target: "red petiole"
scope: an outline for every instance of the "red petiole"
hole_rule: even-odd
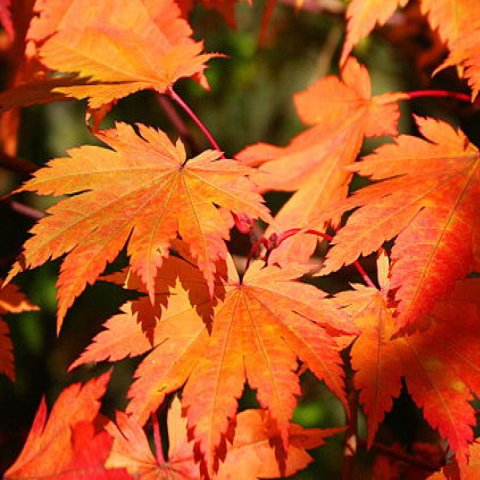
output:
[[[262,244],[266,249],[265,261],[267,260],[272,250],[279,247],[284,241],[300,232],[317,236],[322,238],[330,242],[334,239],[332,236],[314,229],[309,229],[305,230],[300,228],[292,228],[279,235],[273,234],[267,239],[264,237],[260,238],[252,247],[248,255],[244,273],[248,270],[253,257],[253,256],[258,249]],[[367,285],[374,288],[377,288],[364,269],[358,261],[354,261],[354,265]]]

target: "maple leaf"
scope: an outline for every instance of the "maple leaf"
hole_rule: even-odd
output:
[[[428,480],[477,480],[480,475],[480,442],[478,437],[475,442],[470,445],[469,452],[469,459],[468,466],[460,472],[456,463],[448,465],[442,468],[442,471],[434,473],[434,474],[428,477]]]
[[[463,75],[467,80],[469,85],[472,89],[473,95],[473,99],[475,99],[480,89],[480,71],[479,62],[480,58],[478,53],[480,44],[480,31],[478,28],[458,38],[460,39],[453,45],[450,55],[445,61],[435,72],[450,66],[458,65],[462,67],[463,71]]]
[[[480,224],[477,209],[480,199],[480,160],[478,149],[461,133],[442,121],[418,118],[416,120],[424,139],[407,135],[400,135],[394,143],[381,146],[375,152],[349,168],[374,180],[384,180],[357,191],[340,209],[347,210],[360,206],[349,218],[346,224],[336,235],[325,262],[325,274],[333,271],[363,255],[367,255],[379,248],[383,242],[397,236],[392,252],[393,265],[391,275],[391,288],[396,290],[395,298],[398,302],[398,329],[413,324],[420,315],[429,311],[437,298],[449,293],[455,281],[472,271],[474,266],[474,252],[478,247]]]
[[[477,27],[480,19],[480,14],[476,0],[420,0],[420,8],[422,13],[426,15],[432,29],[437,30],[442,41],[446,43],[450,49],[454,48],[457,41]],[[347,24],[347,34],[342,51],[340,63],[344,63],[350,54],[353,48],[359,41],[368,36],[376,25],[384,25],[398,8],[405,7],[410,0],[351,0],[346,12]]]
[[[340,63],[344,63],[350,54],[354,46],[371,32],[376,24],[384,25],[395,11],[398,7],[403,7],[407,4],[409,0],[351,0],[346,11],[347,25],[347,35],[344,44],[341,56]]]
[[[68,151],[71,157],[52,160],[17,191],[34,191],[44,195],[78,194],[59,202],[49,210],[50,215],[40,220],[32,229],[33,236],[25,243],[21,261],[22,268],[33,268],[66,253],[58,281],[58,329],[67,310],[88,284],[94,283],[107,264],[113,260],[128,240],[127,250],[133,270],[141,277],[153,302],[155,274],[168,254],[171,242],[180,235],[206,278],[212,295],[217,261],[225,259],[227,254],[225,242],[229,237],[230,222],[215,206],[223,207],[231,212],[270,221],[268,211],[247,176],[252,170],[232,160],[220,159],[221,152],[209,150],[187,161],[184,144],[180,141],[173,145],[165,133],[138,124],[139,136],[131,126],[120,123],[114,129],[99,133],[98,138],[114,149],[86,146]],[[10,278],[21,269],[18,263],[12,270]]]
[[[293,139],[287,147],[278,147],[263,143],[250,146],[238,153],[236,158],[249,165],[260,166],[252,178],[262,191],[278,190],[295,192],[276,216],[276,228],[282,230],[306,226],[323,230],[327,221],[332,220],[335,225],[340,217],[332,218],[328,216],[318,218],[318,212],[326,210],[329,206],[346,197],[352,173],[344,168],[355,160],[365,136],[396,135],[399,115],[397,101],[406,97],[401,93],[372,96],[370,79],[367,69],[351,57],[342,70],[342,78],[328,76],[319,80],[305,90],[296,94],[294,99],[298,115],[306,125],[315,125]],[[312,255],[317,243],[317,238],[300,234],[284,243],[272,253],[272,259],[278,262],[292,260],[304,262]],[[274,231],[272,227],[266,232],[267,236]]]
[[[256,391],[260,405],[268,410],[272,417],[280,439],[280,449],[288,450],[288,427],[299,390],[297,370],[297,358],[303,361],[308,368],[332,390],[346,406],[342,382],[341,360],[335,348],[335,341],[322,328],[321,323],[344,329],[344,320],[319,290],[309,285],[296,283],[292,280],[307,272],[306,267],[295,265],[283,269],[273,266],[261,268],[261,262],[255,262],[241,281],[232,274],[226,288],[225,300],[215,308],[212,331],[207,348],[191,372],[183,393],[183,403],[187,411],[189,427],[193,429],[197,448],[205,460],[202,464],[202,471],[210,474],[218,468],[218,453],[224,449],[224,436],[230,419],[234,417],[237,407],[237,400],[241,395],[245,381]]]
[[[27,311],[33,311],[38,310],[38,307],[32,304],[26,299],[24,294],[19,291],[18,287],[12,284],[0,289],[0,315],[11,313],[19,313]],[[0,317],[0,373],[4,374],[12,380],[15,379],[14,365],[13,348],[9,335],[9,328],[7,323]]]
[[[275,451],[272,447],[272,433],[275,432],[275,427],[265,410],[251,409],[240,412],[235,419],[235,436],[232,444],[228,443],[225,462],[221,464],[216,478],[223,480],[251,480],[259,478],[273,478],[290,476],[306,467],[312,461],[312,457],[305,451],[322,446],[325,442],[325,438],[345,430],[344,427],[324,429],[306,429],[296,424],[291,423],[289,429],[289,445],[286,453],[284,467],[280,468]]]
[[[217,55],[213,54],[202,54],[203,44],[192,40],[192,32],[187,22],[180,17],[180,11],[174,0],[125,0],[120,3],[115,0],[104,0],[100,2],[89,0],[69,0],[64,2],[37,0],[36,11],[40,12],[39,18],[34,21],[28,36],[32,40],[42,44],[39,49],[39,55],[43,64],[52,70],[79,75],[80,85],[54,88],[55,92],[80,99],[89,97],[89,107],[95,109],[139,90],[150,89],[163,93],[180,78],[195,77],[204,87],[208,86],[203,72],[207,61]]]
[[[407,389],[415,403],[422,409],[425,419],[447,439],[462,469],[466,466],[469,443],[473,438],[472,428],[475,424],[475,411],[469,403],[473,398],[470,392],[480,393],[480,358],[476,346],[480,338],[478,323],[480,319],[480,280],[468,279],[457,283],[451,296],[446,300],[437,302],[432,312],[424,317],[422,323],[423,329],[410,336],[391,338],[396,325],[386,297],[389,286],[388,282],[382,285],[382,291],[356,284],[355,290],[338,293],[335,298],[347,308],[362,332],[351,348],[352,367],[355,371],[354,382],[360,393],[360,401],[366,413],[368,430],[368,444],[371,445],[385,413],[391,409],[393,397],[398,397],[402,386],[400,378],[405,377]]]
[[[126,480],[130,478],[124,470],[114,469],[107,471],[102,464],[107,458],[112,442],[108,435],[104,432],[96,434],[93,423],[97,419],[100,405],[99,399],[104,395],[110,375],[105,374],[82,385],[77,383],[70,386],[61,393],[54,405],[48,419],[45,399],[42,400],[25,444],[18,458],[5,474],[5,479],[16,479],[49,478],[61,480],[72,480],[80,477],[101,480]]]
[[[219,466],[213,463],[217,448],[227,431],[230,419],[235,416],[237,405],[246,380],[257,392],[261,405],[270,410],[287,450],[288,427],[299,390],[297,368],[297,357],[346,404],[343,389],[341,362],[334,340],[321,325],[333,332],[352,332],[353,326],[339,310],[316,287],[292,281],[308,271],[306,267],[295,265],[283,270],[275,266],[260,268],[262,262],[253,263],[241,283],[231,264],[227,284],[217,279],[216,306],[211,299],[206,282],[197,270],[183,260],[170,257],[160,272],[158,302],[164,306],[153,314],[161,319],[155,324],[152,344],[154,348],[145,358],[135,373],[136,379],[129,392],[130,402],[126,410],[143,424],[168,393],[176,391],[186,383],[183,396],[191,428],[195,429],[195,438],[208,462],[210,470]],[[133,354],[141,354],[150,347],[141,326],[150,322],[151,311],[140,307],[136,300],[123,307],[123,313],[106,322],[107,330],[100,333],[72,367],[89,361],[114,360]],[[165,287],[172,284],[178,271],[178,283],[169,293]]]
[[[193,445],[188,439],[186,419],[181,416],[181,402],[175,397],[169,410],[168,419],[169,447],[168,460],[158,459],[153,455],[147,438],[141,426],[133,416],[129,416],[121,412],[117,412],[116,425],[112,422],[106,426],[106,430],[115,438],[112,450],[106,463],[106,467],[126,468],[132,476],[141,480],[151,478],[188,479],[195,480],[199,478],[198,465],[195,461]],[[229,444],[226,458],[215,478],[219,480],[235,479],[242,480],[253,480],[257,478],[275,478],[282,475],[273,448],[270,443],[272,439],[271,421],[263,410],[247,410],[238,414],[235,421],[233,442]],[[286,460],[284,475],[291,475],[307,466],[313,459],[307,454],[306,449],[312,449],[324,444],[324,439],[345,429],[342,428],[323,429],[306,429],[294,424],[290,424],[290,443]]]

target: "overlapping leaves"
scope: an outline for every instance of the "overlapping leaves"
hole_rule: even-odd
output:
[[[261,262],[253,264],[241,282],[232,267],[225,285],[221,281],[216,286],[217,306],[209,298],[207,285],[197,270],[183,260],[171,257],[160,270],[157,286],[157,310],[148,309],[143,299],[123,306],[123,313],[107,322],[106,328],[74,365],[108,358],[112,360],[141,353],[150,348],[141,326],[151,322],[152,314],[161,317],[154,327],[153,349],[139,366],[135,375],[136,379],[129,393],[131,401],[126,409],[143,423],[151,412],[156,410],[167,394],[178,389],[184,384],[183,401],[190,427],[194,432],[196,447],[203,457],[202,468],[205,473],[218,470],[218,453],[225,449],[225,438],[230,422],[236,415],[238,399],[241,395],[246,381],[256,392],[261,406],[267,409],[273,420],[271,430],[279,439],[279,450],[287,452],[289,443],[289,425],[299,392],[298,358],[346,404],[343,388],[341,362],[334,339],[327,332],[351,332],[352,328],[345,315],[317,288],[293,281],[309,270],[295,265],[283,269],[273,266],[261,268]],[[168,286],[174,285],[178,272],[178,283],[168,296]],[[133,287],[136,281],[129,276],[127,286]],[[209,319],[206,326],[201,317]]]
[[[416,118],[419,128],[425,139],[408,135],[400,135],[393,144],[386,144],[353,166],[352,170],[379,182],[357,191],[341,208],[346,210],[361,206],[349,218],[346,225],[336,235],[325,263],[325,274],[353,261],[360,255],[366,255],[378,249],[383,242],[397,236],[392,252],[391,288],[395,290],[399,328],[414,324],[421,315],[429,311],[437,298],[442,297],[450,291],[455,281],[474,270],[480,237],[480,218],[477,213],[480,202],[480,160],[478,149],[468,141],[464,134],[445,123],[432,119]]]
[[[226,259],[227,249],[225,244],[232,223],[230,214],[217,208],[222,207],[234,213],[269,220],[268,212],[247,176],[251,170],[235,161],[220,159],[220,152],[209,150],[188,161],[182,142],[172,144],[165,133],[140,125],[138,136],[133,127],[118,123],[115,129],[99,133],[98,137],[114,150],[87,145],[70,151],[70,158],[53,159],[19,190],[56,195],[77,194],[59,202],[49,210],[49,215],[37,223],[32,230],[33,237],[26,241],[22,257],[12,274],[23,268],[32,268],[67,253],[58,281],[58,328],[68,308],[88,284],[92,284],[128,241],[127,251],[133,269],[141,278],[153,300],[154,282],[157,270],[168,255],[171,242],[180,236],[187,245],[194,260],[201,269],[212,294],[217,261]]]
[[[447,439],[456,456],[461,469],[466,469],[469,445],[473,440],[473,427],[476,423],[475,410],[470,403],[480,392],[480,356],[476,347],[480,339],[480,331],[478,327],[480,320],[480,283],[477,278],[459,281],[449,298],[438,302],[429,314],[422,318],[422,330],[410,336],[392,338],[396,325],[387,297],[388,281],[382,281],[382,290],[357,285],[353,291],[347,291],[337,294],[336,299],[346,307],[361,332],[353,345],[351,352],[355,386],[360,390],[360,401],[367,415],[368,433],[368,444],[372,444],[379,425],[392,406],[392,400],[399,395],[402,387],[401,378],[405,378],[407,390],[423,412],[425,419]]]
[[[308,227],[323,230],[327,221],[338,224],[339,216],[332,217],[327,215],[319,219],[319,212],[326,211],[327,207],[346,197],[352,173],[344,167],[355,162],[365,136],[370,137],[396,134],[399,111],[397,102],[406,96],[401,93],[372,96],[370,79],[367,69],[359,64],[354,58],[350,58],[342,70],[342,77],[328,76],[319,80],[305,90],[296,94],[294,99],[298,115],[305,124],[313,126],[294,138],[287,147],[278,147],[263,143],[250,146],[238,153],[237,158],[246,164],[258,167],[253,179],[263,191],[277,190],[295,192],[276,216],[276,228],[283,229]],[[306,261],[314,251],[317,241],[315,237],[298,235],[282,245],[271,257],[277,261]],[[272,227],[266,234],[273,232]]]

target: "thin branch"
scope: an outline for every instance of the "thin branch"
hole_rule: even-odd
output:
[[[355,388],[353,378],[353,372],[350,363],[349,354],[344,351],[344,364],[348,366],[345,382],[349,411],[348,424],[345,434],[343,459],[341,473],[341,480],[351,480],[354,476],[355,459],[357,454],[358,436],[358,393]]]
[[[377,443],[373,443],[371,448],[386,456],[390,457],[405,463],[419,468],[428,471],[433,472],[438,470],[442,466],[430,463],[417,456],[406,453],[398,450],[398,449],[385,445]],[[365,440],[358,438],[358,444],[367,447],[367,443]]]
[[[450,98],[465,102],[471,103],[472,99],[470,95],[464,93],[458,92],[453,92],[445,90],[420,90],[418,91],[406,92],[408,99],[425,98]]]
[[[215,139],[211,133],[205,125],[199,118],[182,98],[174,91],[172,87],[168,87],[167,93],[185,112],[192,120],[198,127],[202,132],[214,149],[221,153],[222,158],[225,158],[224,154]]]
[[[8,170],[25,175],[25,176],[29,176],[40,167],[29,161],[19,157],[9,155],[3,152],[0,152],[0,166]]]

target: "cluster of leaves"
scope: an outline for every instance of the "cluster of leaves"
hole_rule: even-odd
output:
[[[207,89],[206,63],[222,54],[205,53],[202,42],[194,41],[187,16],[193,5],[173,0],[4,0],[0,2],[0,18],[16,59],[10,87],[0,94],[3,124],[11,126],[2,135],[9,161],[20,166],[14,154],[15,119],[21,106],[71,99],[88,99],[87,120],[95,137],[106,146],[82,146],[68,151],[68,156],[51,160],[12,193],[29,192],[62,198],[35,224],[0,293],[0,313],[35,309],[9,282],[20,272],[64,256],[58,279],[57,333],[69,309],[88,285],[103,280],[138,292],[138,298],[125,303],[70,367],[143,355],[129,391],[127,408],[110,421],[98,412],[110,374],[64,389],[48,417],[45,402],[40,407],[21,455],[5,474],[6,479],[39,478],[269,478],[292,475],[311,461],[305,450],[317,447],[340,429],[305,429],[291,422],[300,392],[300,375],[307,368],[337,396],[351,420],[359,406],[348,398],[356,389],[368,423],[367,446],[372,447],[378,428],[404,385],[426,420],[447,441],[454,458],[431,478],[477,478],[480,443],[474,440],[475,410],[471,403],[480,393],[480,280],[471,273],[480,271],[480,152],[461,131],[438,119],[415,117],[420,136],[398,134],[399,102],[415,95],[399,92],[372,96],[369,71],[350,54],[357,43],[408,1],[352,0],[346,11],[347,33],[341,58],[341,75],[324,77],[293,97],[298,115],[307,128],[283,147],[262,143],[249,146],[228,160],[205,127],[172,87],[181,78],[192,78]],[[480,7],[472,0],[421,0],[420,7],[451,53],[439,69],[454,65],[471,86],[473,100],[480,88]],[[139,124],[117,123],[112,129],[101,129],[102,121],[118,100],[145,88],[170,97],[192,117],[214,148],[189,155],[182,140],[172,141],[164,132]],[[336,231],[317,277],[355,263],[366,284],[352,284],[350,289],[331,295],[301,279],[319,268],[309,261],[328,227]],[[257,219],[269,225],[241,266],[236,265],[226,245],[233,227],[247,234]],[[0,321],[0,372],[14,377],[12,348],[5,322]],[[166,460],[155,412],[177,392],[168,414],[169,446]],[[261,195],[272,190],[294,193],[273,219]],[[357,162],[364,139],[388,135],[394,138]],[[246,384],[255,391],[260,408],[239,411],[238,403]],[[377,252],[377,287],[356,259]],[[128,268],[113,274],[101,276],[124,248],[128,257]],[[209,0],[204,6],[218,9],[232,24],[234,2]],[[367,178],[372,182],[348,196],[353,173]],[[152,417],[156,454],[152,453],[144,428]],[[345,387],[346,351],[353,371],[348,394]],[[262,244],[265,250],[263,259],[252,260]],[[353,210],[344,224],[341,215]]]

